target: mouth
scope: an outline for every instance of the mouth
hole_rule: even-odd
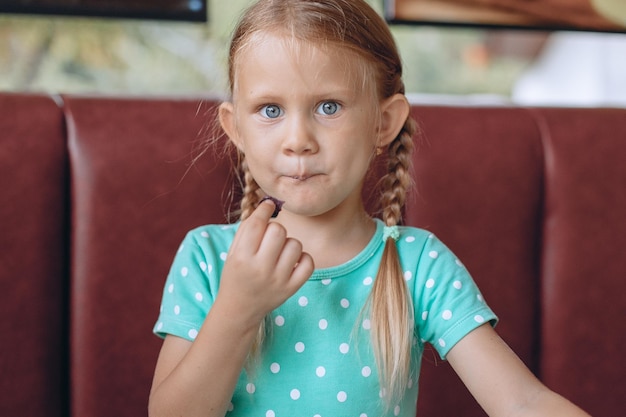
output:
[[[282,175],[285,177],[289,179],[293,180],[297,182],[302,182],[319,175],[321,174],[313,173],[306,173],[304,174],[300,174],[294,175],[288,174]]]

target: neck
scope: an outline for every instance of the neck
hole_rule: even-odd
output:
[[[316,269],[325,268],[342,264],[356,256],[369,242],[375,230],[375,223],[362,206],[357,213],[330,212],[321,216],[311,217],[300,216],[284,211],[278,216],[277,221],[287,228],[288,236],[300,241],[303,246],[303,250],[313,257]]]

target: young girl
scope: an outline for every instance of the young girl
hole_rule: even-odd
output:
[[[424,230],[398,225],[410,180],[413,127],[401,77],[401,65],[394,41],[383,20],[363,0],[260,0],[246,11],[234,33],[229,55],[231,99],[219,107],[220,123],[238,153],[244,193],[241,203],[241,221],[231,225],[208,225],[191,231],[180,246],[165,286],[161,313],[154,330],[164,341],[155,372],[149,407],[151,416],[370,417],[415,415],[419,370],[424,344],[429,341],[452,366],[487,413],[493,416],[586,416],[583,412],[542,385],[494,332],[495,314],[488,308],[465,268],[439,240]],[[380,181],[381,220],[370,217],[361,198],[365,182],[381,157],[387,162],[387,172]],[[281,211],[274,201],[285,201]]]

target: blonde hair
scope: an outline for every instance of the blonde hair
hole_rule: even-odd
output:
[[[229,85],[232,92],[235,87],[235,75],[238,55],[247,45],[253,35],[273,31],[287,34],[298,40],[319,45],[330,45],[349,49],[361,57],[373,79],[379,101],[404,91],[401,61],[393,37],[383,19],[364,0],[260,0],[245,11],[233,34],[229,52]],[[410,377],[413,334],[413,309],[394,240],[387,239],[378,273],[364,311],[369,313],[372,324],[372,342],[385,402],[389,406],[392,400],[402,398]],[[408,189],[411,185],[411,155],[413,148],[412,138],[416,128],[414,121],[409,117],[396,138],[388,145],[386,174],[379,181],[381,213],[382,219],[387,226],[394,226],[400,223]],[[240,215],[241,219],[248,218],[260,200],[259,187],[247,168],[245,154],[238,157],[243,192]],[[266,325],[264,321],[250,355],[252,363],[262,347]]]

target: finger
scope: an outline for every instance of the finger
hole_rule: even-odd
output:
[[[274,203],[270,200],[266,200],[259,205],[246,220],[242,222],[234,238],[231,248],[237,248],[240,244],[240,242],[245,243],[241,246],[249,253],[256,253],[262,241],[270,219],[275,207]]]
[[[267,226],[263,237],[256,254],[262,259],[268,261],[277,262],[282,255],[286,241],[288,241],[286,229],[281,225],[271,221]]]
[[[313,259],[307,252],[302,252],[302,253],[296,265],[293,269],[288,285],[292,291],[292,294],[296,292],[299,288],[303,286],[311,276],[313,273],[315,268]]]
[[[251,215],[250,218],[256,216],[260,216],[267,221],[271,218],[276,208],[276,204],[273,199],[269,198],[268,199],[262,200],[260,204],[256,208]]]
[[[295,267],[302,257],[302,244],[297,240],[289,237],[284,243],[276,263],[275,270],[278,275],[282,277],[284,281],[288,281]]]

